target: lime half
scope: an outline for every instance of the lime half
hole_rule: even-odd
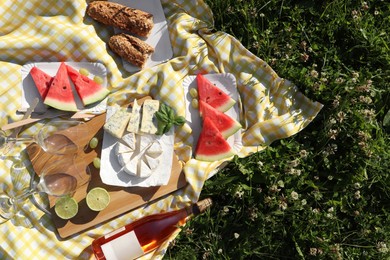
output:
[[[54,209],[58,217],[62,218],[63,219],[69,219],[75,216],[78,212],[78,204],[76,200],[74,198],[70,197],[62,197],[56,200],[55,207]]]
[[[100,211],[106,208],[108,205],[110,201],[110,196],[107,190],[103,188],[99,187],[95,187],[87,193],[86,200],[86,202],[89,208],[94,211]]]

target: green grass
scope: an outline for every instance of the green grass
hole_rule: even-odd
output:
[[[278,75],[295,83],[308,98],[323,103],[325,107],[311,124],[295,136],[272,143],[266,150],[243,159],[236,159],[207,182],[200,197],[212,197],[215,203],[209,211],[188,223],[178,237],[170,246],[165,256],[166,259],[390,259],[390,112],[390,3],[386,1],[368,1],[336,0],[332,1],[308,0],[293,1],[281,0],[206,0],[214,14],[216,30],[226,32],[237,38],[252,52],[269,63]]]

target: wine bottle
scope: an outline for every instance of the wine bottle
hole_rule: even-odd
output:
[[[101,260],[105,259],[110,260],[124,260],[135,259],[156,249],[178,229],[178,227],[183,225],[191,218],[205,211],[212,203],[211,199],[207,198],[183,209],[146,216],[112,232],[106,235],[96,239],[92,243],[92,248],[96,259]]]

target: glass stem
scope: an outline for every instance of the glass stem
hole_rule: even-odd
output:
[[[32,195],[36,193],[38,191],[34,188],[30,188],[32,189],[25,190],[23,193],[11,198],[10,199],[10,204],[14,204],[17,203],[22,202],[27,198]]]
[[[18,142],[29,143],[34,142],[34,137],[7,137],[7,142]]]

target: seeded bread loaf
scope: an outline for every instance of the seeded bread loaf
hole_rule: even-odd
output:
[[[111,50],[132,64],[141,68],[143,68],[146,62],[150,55],[154,52],[154,48],[149,45],[145,42],[136,37],[124,33],[120,33],[109,38],[109,43],[108,43]]]
[[[131,8],[123,5],[111,2],[103,1],[94,1],[89,4],[87,8],[87,14],[93,19],[106,25],[113,26],[139,36],[145,37],[149,36],[154,25],[153,19],[153,15],[138,9]]]

